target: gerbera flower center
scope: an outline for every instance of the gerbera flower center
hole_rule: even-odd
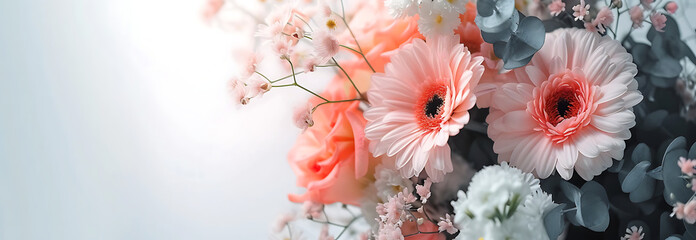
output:
[[[436,94],[432,96],[428,102],[425,107],[425,115],[430,118],[433,118],[437,116],[441,110],[443,105],[444,101],[439,95]]]
[[[415,107],[415,113],[419,126],[424,130],[428,130],[439,129],[442,121],[442,116],[445,105],[447,90],[447,86],[439,83],[435,83],[424,87]]]
[[[528,110],[539,125],[535,130],[544,132],[555,143],[561,143],[565,141],[580,129],[589,124],[590,120],[590,116],[596,108],[594,90],[581,73],[575,73],[569,70],[568,71],[550,76],[548,80],[541,84],[535,92],[534,100],[528,104]]]
[[[549,122],[554,126],[566,119],[576,116],[578,113],[580,104],[576,95],[575,92],[570,89],[562,89],[552,94],[546,101],[546,112],[549,117]]]

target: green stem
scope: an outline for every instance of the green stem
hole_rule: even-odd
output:
[[[295,86],[297,85],[293,83],[292,84],[276,85],[272,85],[272,89],[273,88],[288,87]]]
[[[314,107],[312,109],[312,113],[320,106],[326,104],[334,103],[349,102],[354,101],[358,101],[363,100],[360,98],[356,98],[352,99],[339,100],[331,101],[327,101],[320,103]]]
[[[270,83],[273,83],[273,81],[272,81],[267,77],[261,73],[257,71],[254,72],[261,76],[265,79]]]
[[[294,76],[294,74],[292,75],[288,75],[279,79],[272,81],[269,82],[274,83],[275,83],[280,81]],[[299,71],[301,72],[297,72],[296,74],[301,74],[306,72],[303,71]]]
[[[373,72],[373,73],[376,72],[375,70],[370,63],[366,58],[366,57],[362,51],[359,51],[345,45],[340,45],[340,46],[352,51],[362,56],[362,57],[366,63],[370,68]],[[357,41],[356,42],[357,44]]]
[[[427,232],[417,231],[419,232],[415,233],[404,235],[404,238],[406,238],[420,234],[439,234],[439,232]]]
[[[345,225],[343,225],[327,221],[318,221],[313,219],[309,219],[312,221],[316,223],[325,224],[331,225],[339,227],[348,227]]]
[[[338,68],[343,72],[350,82],[354,88],[357,92],[357,93],[360,97],[362,95],[360,91],[355,84],[348,74],[340,65],[335,59],[335,58],[332,57],[332,59]]]
[[[304,87],[303,86],[298,84],[295,75],[294,66],[290,60],[286,58],[286,61],[290,64],[292,73],[293,81],[296,86],[304,90],[321,99],[325,101],[330,101],[325,98]]]
[[[359,219],[360,216],[353,218],[343,229],[335,239],[338,240],[344,233],[352,224],[354,222],[358,219]]]

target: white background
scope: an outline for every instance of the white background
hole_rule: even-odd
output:
[[[299,132],[290,119],[293,104],[307,96],[284,88],[285,93],[271,94],[243,109],[237,110],[228,95],[226,82],[236,68],[232,61],[231,46],[239,42],[236,37],[204,24],[199,15],[202,1],[127,0],[111,1],[76,0],[58,1],[21,0],[17,1],[0,1],[0,219],[0,239],[266,239],[276,216],[293,208],[286,194],[300,191],[295,185],[294,176],[287,163],[286,154]]]
[[[109,1],[77,0],[53,1],[22,0],[0,2],[0,239],[266,239],[275,216],[291,209],[293,205],[286,200],[287,193],[299,192],[285,157],[299,131],[291,123],[291,108],[306,96],[296,91],[278,89],[287,93],[271,94],[238,111],[227,95],[226,81],[235,69],[231,56],[231,46],[239,43],[239,38],[204,25],[198,16],[202,1],[127,0]]]

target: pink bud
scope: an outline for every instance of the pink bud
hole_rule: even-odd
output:
[[[670,14],[674,14],[677,11],[678,7],[677,3],[672,1],[671,1],[667,3],[664,8],[665,8],[666,12],[667,10]]]

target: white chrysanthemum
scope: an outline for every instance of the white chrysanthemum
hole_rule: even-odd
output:
[[[504,205],[516,194],[520,199],[524,199],[531,193],[539,189],[539,180],[534,178],[532,174],[524,173],[518,169],[510,167],[507,163],[502,163],[501,165],[489,166],[481,170],[473,177],[468,189],[468,196],[469,200],[465,206],[475,216],[491,216],[497,207],[502,213]]]
[[[527,239],[548,240],[544,227],[543,220],[544,213],[556,206],[551,200],[551,196],[541,191],[538,180],[528,173],[524,173],[503,163],[503,165],[486,167],[474,176],[467,193],[459,191],[457,200],[452,202],[455,215],[454,222],[460,231],[457,239]],[[516,209],[511,213],[509,209]]]
[[[454,30],[461,22],[458,12],[449,9],[442,6],[441,2],[423,1],[419,10],[419,18],[418,22],[419,30],[424,36],[445,35],[452,35]]]
[[[415,15],[418,11],[419,7],[419,0],[385,0],[385,6],[389,7],[389,12],[392,17],[397,18],[407,16],[411,16]]]
[[[544,192],[540,190],[537,190],[528,197],[524,203],[524,208],[521,208],[522,211],[529,211],[529,214],[536,215],[542,215],[556,206],[557,204],[553,203],[551,195]]]
[[[402,178],[400,173],[397,171],[384,166],[384,164],[381,164],[376,167],[375,172],[375,186],[377,190],[377,194],[381,201],[385,202],[388,198],[396,195],[404,189],[408,189],[408,193],[413,191],[413,183],[408,179]]]
[[[468,1],[469,0],[436,0],[434,1],[424,1],[423,3],[424,7],[427,3],[428,6],[429,4],[431,9],[439,11],[444,11],[454,13],[463,14],[466,10],[465,6]]]

